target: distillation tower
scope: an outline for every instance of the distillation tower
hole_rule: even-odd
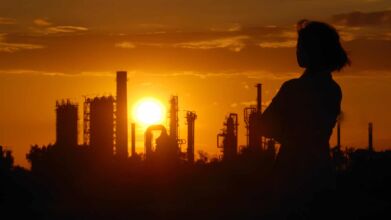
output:
[[[60,146],[73,147],[77,146],[78,142],[78,104],[73,103],[69,100],[56,101],[56,145]]]
[[[222,149],[223,155],[223,160],[230,160],[236,157],[237,153],[238,143],[238,115],[235,113],[230,113],[228,117],[227,116],[226,121],[224,124],[225,127],[220,134],[217,135],[217,147]],[[222,138],[222,145],[219,143],[221,143],[220,138]]]

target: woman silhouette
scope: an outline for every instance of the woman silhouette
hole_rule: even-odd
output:
[[[298,23],[298,38],[296,54],[299,66],[306,69],[300,78],[290,80],[284,83],[279,91],[261,117],[260,122],[260,131],[262,135],[277,140],[281,145],[275,164],[275,180],[274,185],[282,198],[290,200],[285,202],[293,203],[304,196],[323,189],[332,183],[332,179],[329,152],[329,139],[331,135],[341,108],[342,93],[340,87],[333,79],[331,73],[340,70],[350,62],[348,57],[340,42],[339,36],[336,30],[328,24],[320,22],[303,20]]]

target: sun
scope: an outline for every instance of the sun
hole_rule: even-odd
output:
[[[134,105],[133,112],[133,118],[135,119],[137,123],[143,126],[148,126],[154,124],[160,124],[164,121],[165,111],[165,106],[158,100],[154,98],[148,97],[140,100]]]

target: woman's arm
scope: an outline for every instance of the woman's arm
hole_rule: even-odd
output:
[[[287,87],[287,83],[284,83],[270,104],[263,113],[257,120],[257,129],[260,135],[265,137],[272,138],[281,143],[283,128],[284,114],[283,112],[286,107]]]

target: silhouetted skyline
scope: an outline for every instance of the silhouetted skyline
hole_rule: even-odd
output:
[[[56,4],[41,0],[33,4],[5,0],[0,9],[0,73],[1,103],[8,103],[0,108],[0,118],[5,129],[0,133],[0,142],[13,150],[17,164],[28,165],[23,156],[31,144],[44,144],[55,141],[53,104],[57,100],[69,98],[74,102],[83,103],[83,96],[115,95],[115,71],[123,69],[128,71],[128,111],[132,111],[133,103],[146,96],[154,96],[168,107],[167,98],[174,94],[180,96],[182,104],[200,115],[197,121],[198,133],[195,138],[202,149],[214,155],[219,152],[215,147],[215,134],[220,128],[225,115],[231,112],[239,112],[239,118],[243,118],[241,109],[256,98],[248,90],[261,81],[264,85],[264,106],[268,105],[283,81],[300,75],[301,69],[297,68],[294,53],[296,35],[294,25],[296,21],[302,18],[323,20],[335,24],[354,63],[352,67],[335,76],[338,83],[347,88],[342,101],[343,110],[346,116],[343,123],[343,144],[347,146],[365,147],[367,143],[366,126],[369,121],[375,124],[374,146],[386,150],[391,144],[389,133],[391,122],[388,111],[390,107],[386,94],[391,92],[389,74],[391,67],[387,57],[390,50],[389,31],[389,3],[385,1],[319,1],[313,2],[299,1],[265,2],[245,1],[208,4],[204,1],[195,1],[184,4],[168,2],[162,7],[153,0],[148,3],[136,1],[131,6],[125,1],[118,1],[116,5],[96,4],[91,1]],[[244,129],[239,129],[238,145],[246,144]],[[225,97],[215,93],[217,87]],[[26,138],[17,138],[21,131]],[[142,132],[137,132],[138,139],[142,138]],[[129,114],[129,125],[134,121]],[[200,19],[199,10],[204,15]],[[180,112],[181,119],[185,112]],[[216,119],[214,115],[222,115]]]
[[[391,91],[391,5],[389,0],[258,1],[254,0],[231,1],[123,0],[110,1],[35,0],[1,0],[0,14],[0,219],[309,219],[374,219],[390,215],[391,205],[391,120],[389,95]]]

